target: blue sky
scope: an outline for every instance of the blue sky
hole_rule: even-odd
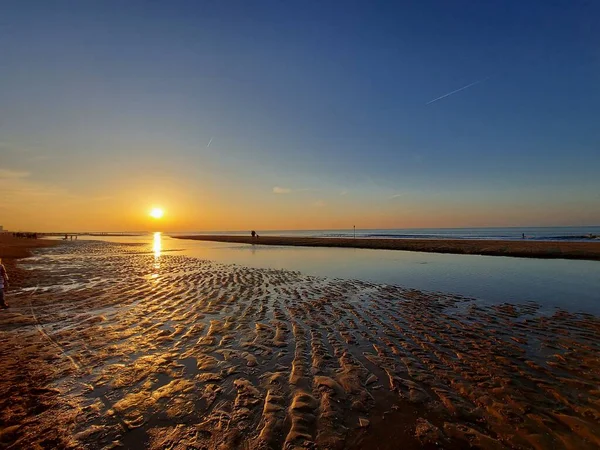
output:
[[[167,229],[338,228],[356,223],[364,227],[539,225],[600,225],[600,59],[599,2],[466,2],[159,2],[155,1],[41,2],[5,2],[0,22],[0,188],[11,193],[9,200],[0,200],[0,220],[12,227],[60,228],[65,221],[84,228],[144,228],[143,211],[158,203],[170,213]],[[478,84],[427,105],[432,100],[480,80]]]

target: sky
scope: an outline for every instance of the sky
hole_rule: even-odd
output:
[[[169,231],[439,227],[600,225],[600,2],[571,0],[482,2],[468,1],[371,2],[337,1],[45,1],[4,1],[0,18],[0,223],[5,229],[49,231]],[[152,207],[162,207],[166,214],[158,222],[147,215]]]

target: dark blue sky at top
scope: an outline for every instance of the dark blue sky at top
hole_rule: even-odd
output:
[[[99,1],[3,2],[0,18],[0,135],[13,144],[45,143],[56,154],[75,158],[90,158],[109,168],[113,159],[125,164],[143,156],[138,148],[124,155],[123,148],[132,143],[160,143],[145,148],[147,160],[168,170],[190,172],[186,161],[200,161],[213,168],[228,167],[235,173],[252,168],[272,184],[309,187],[319,180],[339,188],[369,183],[401,192],[408,184],[446,191],[461,186],[497,193],[508,187],[536,185],[549,193],[564,186],[586,196],[600,188],[600,18],[599,1],[432,1],[398,2]],[[427,102],[478,80],[483,82],[426,106]]]

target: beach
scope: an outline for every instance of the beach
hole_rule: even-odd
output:
[[[23,256],[33,249],[35,257],[18,260],[19,275],[7,297],[12,307],[0,313],[0,443],[7,448],[208,448],[213,449],[326,448],[424,448],[597,448],[600,444],[600,366],[600,320],[598,316],[557,309],[551,313],[541,313],[539,303],[513,301],[491,306],[460,295],[422,291],[387,284],[309,276],[297,271],[245,267],[185,256],[143,243],[113,243],[79,240],[40,250],[18,243]]]
[[[7,262],[11,264],[16,259],[30,256],[35,249],[47,247],[58,244],[57,241],[45,239],[39,239],[17,238],[12,236],[12,233],[4,232],[0,232],[0,256],[6,265]]]
[[[235,1],[16,1],[2,2],[0,100],[0,450],[581,450],[600,450],[600,155],[598,151],[598,56],[600,1],[469,2],[468,6],[449,2],[255,2]]]
[[[486,240],[466,239],[462,240],[442,239],[414,239],[346,238],[298,237],[272,236],[261,236],[255,239],[250,236],[228,235],[174,235],[173,238],[261,245],[323,247],[333,247],[396,250],[441,253],[520,257],[529,258],[536,258],[600,260],[600,242],[533,241],[525,239],[517,241],[499,240]]]
[[[38,249],[49,247],[58,244],[58,241],[46,239],[39,239],[17,238],[12,236],[12,233],[4,232],[0,232],[0,258],[10,274],[12,283],[20,283],[23,272],[17,268],[17,259],[28,257],[32,255],[32,252]]]

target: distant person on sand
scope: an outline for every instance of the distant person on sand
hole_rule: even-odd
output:
[[[8,308],[8,304],[5,303],[5,299],[4,294],[5,289],[8,288],[9,283],[8,282],[9,279],[5,268],[2,264],[2,260],[0,258],[0,307],[3,308]]]
[[[255,238],[257,235],[255,231],[253,230],[252,229],[251,234],[252,238]]]
[[[525,239],[525,235],[526,234],[522,233],[522,239]]]

